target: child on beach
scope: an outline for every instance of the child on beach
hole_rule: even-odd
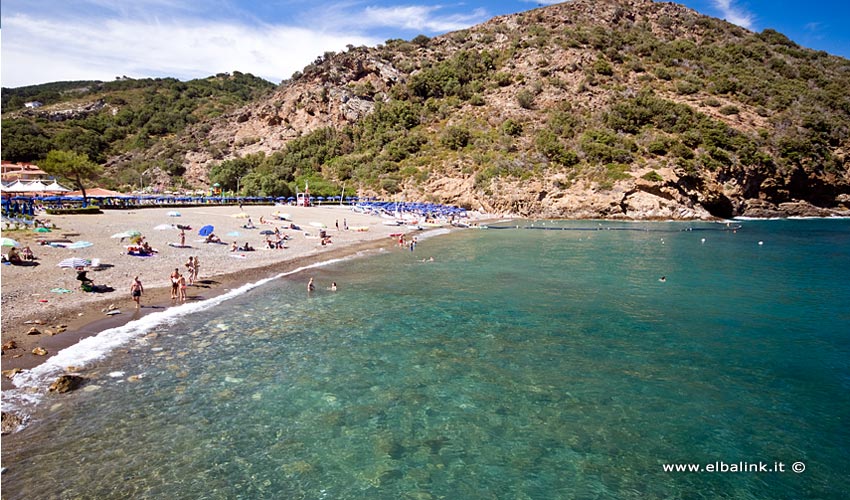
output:
[[[130,288],[130,292],[133,299],[136,304],[136,309],[140,308],[140,298],[143,292],[143,286],[140,280],[139,276],[135,276]]]

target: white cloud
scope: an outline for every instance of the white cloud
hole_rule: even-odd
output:
[[[27,0],[8,0],[12,5],[3,14],[2,86],[13,87],[56,81],[87,79],[110,80],[121,74],[135,78],[172,76],[181,79],[204,77],[221,72],[248,72],[275,82],[288,78],[326,51],[341,51],[348,45],[378,45],[388,37],[402,37],[413,32],[431,34],[463,29],[486,20],[491,16],[482,8],[460,12],[443,5],[373,6],[358,0],[344,0],[330,4],[309,1],[307,11],[299,10],[291,3],[275,7],[287,19],[278,25],[258,12],[247,12],[241,4],[225,0],[199,3],[182,0],[136,0],[132,2],[115,2],[111,0],[67,0],[31,3]]]
[[[723,18],[732,23],[747,29],[753,29],[754,21],[754,15],[732,4],[732,0],[712,0],[712,2],[716,8],[720,10]]]
[[[317,32],[304,28],[284,26],[251,26],[218,22],[209,23],[189,20],[171,20],[149,23],[127,19],[75,21],[43,19],[20,14],[4,18],[2,86],[11,87],[55,81],[86,79],[110,80],[119,75],[134,77],[169,76],[185,79],[204,77],[220,72],[242,71],[265,78],[276,83],[292,75],[326,51],[341,51],[347,45],[376,45],[378,41],[361,35]]]
[[[403,5],[383,7],[379,6],[369,6],[363,7],[353,2],[340,2],[332,4],[323,4],[303,17],[318,29],[331,29],[361,32],[384,29],[394,31],[400,30],[425,32],[431,34],[464,29],[487,20],[491,16],[481,7],[470,12],[454,13],[445,13],[442,5]]]
[[[380,7],[367,7],[357,19],[358,24],[370,27],[394,27],[409,30],[420,30],[432,32],[446,32],[464,29],[486,20],[486,12],[482,9],[477,9],[470,14],[432,15],[441,7],[412,5],[410,6]]]

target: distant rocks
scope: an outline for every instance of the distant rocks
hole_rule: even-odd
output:
[[[99,100],[79,105],[71,108],[63,109],[50,109],[28,110],[21,113],[24,115],[36,116],[55,122],[73,119],[81,119],[98,112],[102,109],[107,106],[104,100],[100,99]]]

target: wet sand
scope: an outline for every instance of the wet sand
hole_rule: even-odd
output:
[[[180,303],[170,299],[169,273],[176,268],[185,271],[184,264],[189,255],[198,255],[201,263],[199,282],[187,288],[187,301],[197,301],[216,296],[247,283],[313,263],[382,247],[395,248],[395,240],[388,237],[406,229],[385,225],[380,217],[356,213],[347,207],[275,207],[266,205],[243,207],[258,229],[244,229],[246,219],[233,217],[240,209],[230,206],[195,207],[179,209],[181,217],[167,217],[172,208],[150,208],[125,211],[106,211],[101,215],[46,216],[58,228],[50,233],[8,231],[3,234],[29,245],[38,258],[38,267],[2,266],[2,340],[4,345],[13,340],[17,347],[3,350],[2,370],[29,369],[43,362],[54,354],[86,337]],[[95,284],[114,289],[104,293],[86,293],[79,290],[75,270],[58,268],[58,262],[69,257],[100,258],[106,268],[87,273]],[[128,256],[122,242],[109,236],[129,229],[139,230],[159,253],[150,259]],[[256,250],[252,252],[230,252],[230,245],[199,243],[198,229],[205,224],[213,224],[217,235],[227,242],[250,243]],[[259,235],[260,230],[272,230],[276,227],[291,237],[285,250],[263,248],[266,236]],[[38,245],[37,240],[42,238],[93,242],[93,247],[77,250]],[[156,230],[152,228],[163,224],[191,225],[192,231],[186,231],[186,243],[192,248],[175,248],[167,244],[179,241],[179,230]],[[129,292],[129,286],[134,275],[140,276],[145,288],[140,309],[136,309]],[[323,246],[318,238],[319,229],[311,224],[325,224],[334,244]],[[274,217],[273,212],[285,212],[301,230],[283,229],[291,223]],[[3,391],[12,387],[12,380],[4,375],[2,382]],[[120,310],[120,314],[106,317],[105,310],[111,307]],[[40,356],[31,353],[36,346],[45,349],[48,354]],[[56,288],[69,289],[70,293],[57,294],[49,291]],[[42,333],[35,335],[26,334],[33,326]],[[238,238],[226,234],[239,231]],[[259,223],[261,215],[266,223]]]

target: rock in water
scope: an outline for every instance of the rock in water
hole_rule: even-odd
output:
[[[32,327],[27,331],[27,335],[40,335],[42,332],[37,329],[36,327]]]
[[[17,415],[4,411],[2,413],[2,434],[4,435],[15,431],[22,423],[22,419]]]
[[[32,354],[40,356],[45,356],[48,352],[47,350],[41,347],[37,347],[32,350]]]
[[[17,344],[14,340],[10,340],[2,345],[2,350],[3,352],[17,348]]]
[[[75,390],[84,382],[85,378],[77,375],[72,375],[64,374],[55,380],[49,387],[49,391],[54,392],[63,393]]]

